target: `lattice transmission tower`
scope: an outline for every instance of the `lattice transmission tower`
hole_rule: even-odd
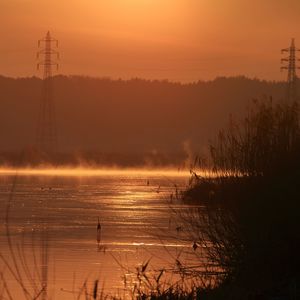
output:
[[[52,153],[56,152],[57,148],[57,133],[55,115],[55,106],[53,96],[53,88],[52,69],[54,65],[58,70],[58,65],[57,61],[51,58],[59,59],[59,52],[53,49],[52,45],[55,44],[56,49],[58,46],[58,40],[52,38],[49,31],[48,31],[44,39],[38,40],[38,47],[45,46],[37,52],[37,60],[42,56],[42,60],[37,63],[37,70],[42,66],[43,70],[42,97],[41,97],[36,136],[36,142],[38,150],[42,152],[48,153]]]
[[[287,70],[288,72],[287,83],[286,98],[289,103],[293,102],[297,100],[297,75],[296,70],[300,68],[298,67],[297,66],[297,62],[300,61],[297,57],[297,53],[300,49],[297,49],[295,45],[295,39],[292,39],[290,47],[281,50],[282,55],[283,54],[287,52],[288,56],[284,58],[281,59],[281,63],[284,64],[281,68],[281,70]]]

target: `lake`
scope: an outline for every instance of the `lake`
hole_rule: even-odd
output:
[[[128,286],[132,285],[134,277],[130,272],[150,260],[148,268],[156,271],[172,266],[177,256],[184,248],[186,253],[193,250],[191,243],[177,240],[178,230],[176,222],[176,211],[186,209],[186,206],[175,199],[176,191],[184,189],[188,183],[189,176],[188,172],[181,172],[166,170],[89,170],[85,169],[45,170],[21,170],[17,171],[2,169],[0,173],[0,209],[1,225],[0,238],[1,252],[12,264],[11,255],[8,246],[5,222],[7,206],[10,202],[9,217],[9,227],[10,235],[19,266],[22,265],[22,257],[30,271],[40,268],[38,260],[41,252],[40,233],[47,227],[48,245],[48,276],[49,292],[53,299],[73,299],[85,282],[91,289],[95,279],[99,279],[99,285],[108,295],[128,296]],[[16,282],[6,269],[5,274],[9,287],[15,294],[19,293]],[[98,231],[99,245],[97,241],[97,233],[98,219],[101,227]],[[24,279],[26,287],[30,288],[30,284]],[[33,279],[39,278],[36,272]]]

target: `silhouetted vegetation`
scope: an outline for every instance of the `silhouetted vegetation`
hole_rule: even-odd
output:
[[[284,82],[270,82],[242,77],[224,78],[220,77],[212,81],[184,84],[165,81],[135,79],[129,80],[114,80],[105,78],[101,79],[75,76],[57,76],[53,78],[58,136],[58,150],[63,153],[92,153],[107,156],[111,153],[127,153],[132,156],[141,153],[156,153],[169,156],[173,153],[184,155],[183,142],[188,141],[193,151],[200,152],[206,145],[209,138],[225,125],[229,114],[240,115],[245,113],[244,109],[251,100],[263,94],[271,95],[276,99],[283,98],[285,91]],[[1,100],[0,105],[1,132],[0,152],[15,152],[25,148],[31,150],[35,144],[39,104],[41,95],[41,80],[37,78],[20,78],[16,79],[0,77]]]
[[[300,148],[299,133],[299,117],[298,104],[286,105],[281,104],[273,105],[272,100],[265,102],[257,103],[249,109],[247,117],[240,123],[236,123],[232,118],[228,128],[219,132],[216,142],[210,146],[210,151],[213,164],[213,168],[219,172],[232,172],[250,176],[262,175],[267,176],[277,173],[281,176],[286,172],[291,172],[299,169],[299,152]]]
[[[186,213],[180,215],[182,235],[177,236],[195,243],[194,251],[202,266],[191,268],[178,260],[175,267],[169,271],[179,276],[181,280],[176,283],[164,281],[165,268],[158,273],[147,272],[148,262],[136,270],[136,284],[132,297],[139,299],[262,299],[297,299],[299,295],[300,273],[299,269],[300,233],[299,221],[300,217],[300,139],[299,108],[297,103],[287,104],[274,103],[270,100],[254,102],[241,122],[231,118],[228,127],[220,132],[210,146],[210,154],[204,166],[211,169],[211,177],[205,178],[193,173],[191,186],[183,195],[183,202],[198,204],[198,208],[191,209]],[[18,262],[15,258],[12,265],[4,262],[10,270],[29,299],[33,298],[43,291],[43,286],[32,281],[33,289],[31,294],[27,291],[22,279],[18,274],[18,268],[24,268],[25,274],[31,281],[32,273],[27,271],[27,263],[23,259],[24,254],[17,249],[10,248],[11,253],[17,253]],[[77,298],[101,299],[104,295],[96,280],[91,287],[84,283]],[[150,85],[170,85],[180,89],[193,88],[212,83],[201,83],[185,86],[178,84],[151,81]],[[127,82],[113,82],[120,85],[135,84],[148,85],[145,81],[134,80]],[[36,156],[35,151],[28,151],[24,154],[40,159],[36,163],[49,160],[49,158]],[[1,271],[2,295],[8,295],[9,291]],[[51,158],[55,162],[64,161],[63,156]],[[10,237],[7,218],[6,223],[8,240]],[[18,157],[17,153],[7,152],[7,155]],[[93,152],[86,156],[93,160]],[[235,79],[243,81],[250,83],[245,79]],[[81,156],[74,156],[74,160]]]
[[[201,178],[195,174],[191,188],[184,195],[184,200],[200,204],[201,208],[192,210],[186,215],[181,217],[189,238],[203,248],[207,266],[207,272],[216,271],[214,275],[215,286],[205,294],[210,299],[296,299],[299,295],[300,273],[299,269],[300,233],[299,221],[300,217],[300,132],[298,104],[274,104],[270,102],[256,102],[249,110],[247,116],[241,123],[231,120],[227,129],[220,131],[216,140],[210,147],[210,161],[213,168],[213,178]]]

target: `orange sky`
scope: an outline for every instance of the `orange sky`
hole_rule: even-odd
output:
[[[42,38],[48,29],[60,41],[61,63],[60,73],[86,75],[101,77],[124,78],[138,77],[176,80],[184,82],[209,79],[224,75],[241,75],[270,79],[285,79],[285,74],[279,72],[280,49],[289,45],[291,37],[295,37],[300,48],[300,0],[294,0],[122,0],[0,0],[1,39],[0,46],[0,74],[8,76],[28,76],[37,75],[35,55],[37,48],[37,39]]]

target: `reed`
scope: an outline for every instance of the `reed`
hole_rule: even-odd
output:
[[[10,217],[13,212],[13,199],[17,184],[18,177],[17,174],[14,178],[6,207],[4,227],[5,227],[5,233],[8,249],[7,253],[0,252],[0,261],[3,269],[0,272],[0,299],[8,299],[12,300],[19,299],[22,294],[22,299],[31,300],[39,299],[46,300],[51,299],[51,292],[48,288],[48,264],[49,260],[48,229],[45,222],[41,224],[39,232],[35,232],[34,228],[29,239],[24,230],[21,235],[13,236],[10,229],[11,223]],[[13,286],[10,284],[13,279],[14,283]]]
[[[231,117],[227,128],[220,130],[215,140],[210,146],[210,154],[213,171],[220,172],[231,172],[248,176],[266,175],[267,176],[271,174],[289,172],[298,167],[299,167],[300,133],[299,122],[299,106],[297,102],[290,104],[284,103],[274,104],[271,98],[266,100],[254,101],[252,106],[248,109],[246,118],[240,121],[236,120]]]
[[[272,299],[272,297],[286,297],[283,299],[296,299],[299,295],[300,273],[299,269],[300,261],[298,254],[300,250],[300,228],[298,223],[300,219],[300,134],[298,103],[274,104],[270,101],[254,102],[245,119],[241,121],[231,119],[227,128],[220,131],[215,141],[210,145],[210,159],[213,177],[204,178],[194,174],[190,188],[183,194],[183,201],[196,203],[201,206],[179,216],[182,223],[182,227],[186,228],[186,238],[194,241],[203,248],[207,275],[211,274],[216,284],[205,295],[215,299]]]

